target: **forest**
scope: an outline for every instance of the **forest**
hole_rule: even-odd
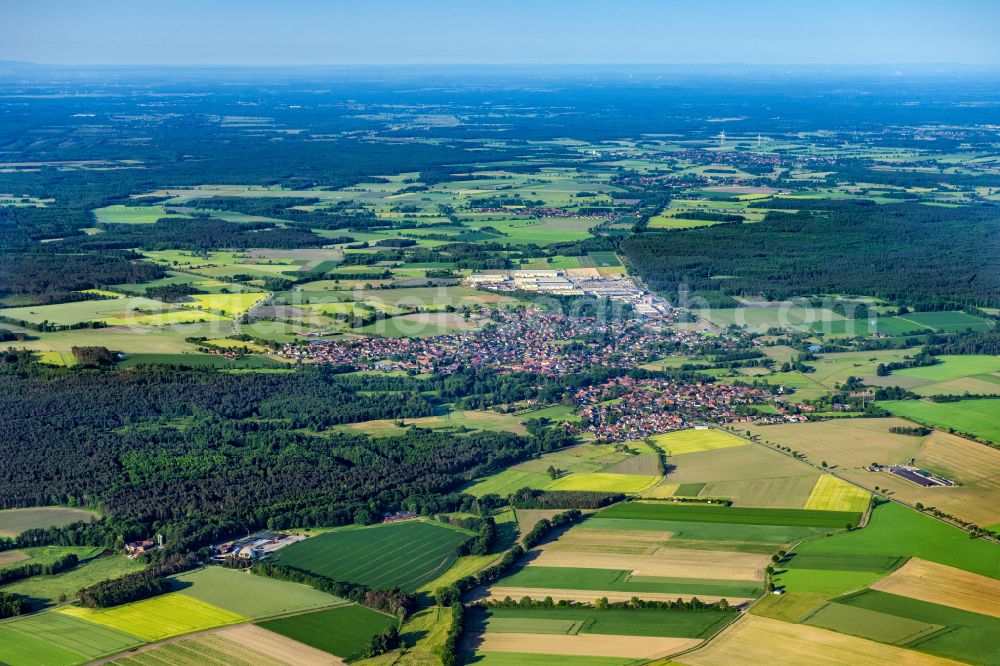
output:
[[[732,295],[761,295],[770,300],[822,293],[845,293],[871,295],[894,302],[927,301],[943,298],[969,306],[1000,306],[1000,271],[984,269],[995,264],[1000,252],[1000,234],[995,233],[1000,220],[1000,206],[985,204],[960,208],[933,207],[914,203],[878,205],[850,204],[846,202],[819,212],[808,211],[771,217],[755,224],[724,224],[704,228],[634,235],[620,244],[630,264],[653,289],[675,294],[681,284],[692,290],[719,291]]]
[[[426,511],[448,510],[471,500],[449,494],[467,479],[573,441],[553,430],[526,437],[500,432],[438,433],[414,428],[397,437],[379,438],[324,430],[339,423],[430,415],[433,406],[417,393],[361,394],[337,383],[337,372],[316,368],[284,374],[240,375],[167,366],[140,367],[125,372],[44,368],[17,354],[7,354],[0,370],[0,455],[7,463],[0,472],[0,507],[64,504],[95,506],[110,514],[119,535],[134,539],[156,528],[180,549],[202,545],[222,534],[250,528],[373,522],[382,510],[404,506]],[[67,534],[57,531],[28,534],[26,538],[67,540]],[[97,526],[88,532],[106,540],[110,535]]]

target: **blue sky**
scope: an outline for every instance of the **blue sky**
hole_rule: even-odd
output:
[[[821,3],[810,0],[405,0],[271,0],[214,1],[210,0],[0,0],[0,60],[20,60],[52,64],[283,65],[324,64],[522,63],[682,63],[819,64],[952,63],[1000,65],[1000,2],[991,0],[831,0]]]

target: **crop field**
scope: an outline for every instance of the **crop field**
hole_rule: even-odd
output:
[[[1000,579],[1000,573],[996,566],[998,546],[985,541],[970,539],[965,532],[895,503],[882,503],[876,507],[868,524],[863,529],[835,534],[827,538],[803,543],[795,551],[800,556],[816,553],[841,556],[880,555],[896,557],[912,556],[994,578]]]
[[[324,610],[261,622],[258,626],[331,654],[350,660],[363,656],[371,638],[399,622],[396,618],[374,611],[359,605],[353,605]]]
[[[990,578],[951,567],[912,557],[905,565],[869,587],[875,590],[909,598],[1000,618],[1000,609],[996,602],[1000,595],[1000,580]]]
[[[675,456],[685,454],[748,445],[747,441],[741,438],[717,429],[688,429],[669,433],[656,435],[652,439],[658,445],[670,456]]]
[[[746,428],[764,441],[784,445],[803,454],[811,461],[826,461],[836,468],[859,468],[877,461],[883,464],[901,464],[916,456],[922,447],[924,438],[888,432],[891,427],[905,427],[913,425],[902,419],[883,419],[853,418],[847,419],[765,426],[750,425]]]
[[[514,468],[508,469],[475,482],[465,488],[461,491],[478,497],[488,494],[497,494],[504,498],[522,488],[547,489],[552,485],[553,481],[549,476],[541,472],[537,472],[521,470]]]
[[[348,602],[305,585],[280,581],[220,567],[207,567],[183,573],[171,579],[174,588],[184,595],[241,616],[253,619],[347,604]]]
[[[778,508],[824,508],[805,506],[817,481],[815,474],[807,474],[797,476],[782,477],[770,479],[761,479],[718,481],[705,484],[694,496],[710,498],[727,498],[732,500],[734,506],[745,507]],[[676,495],[685,496],[683,484]]]
[[[540,459],[526,461],[494,474],[475,481],[461,491],[478,496],[493,493],[505,496],[525,487],[544,490],[553,488],[583,490],[619,490],[623,492],[637,492],[652,485],[658,477],[630,474],[617,474],[609,471],[615,466],[634,457],[627,453],[617,452],[610,445],[582,444],[556,452],[543,455]],[[561,478],[553,480],[547,472],[550,466],[560,470]],[[522,419],[537,417],[538,412],[521,415]],[[557,415],[566,414],[565,410],[560,410]],[[641,443],[631,443],[638,447],[642,447]]]
[[[487,633],[470,641],[472,648],[485,653],[494,652],[517,652],[523,655],[546,654],[600,657],[611,656],[635,659],[653,659],[669,655],[698,645],[700,641],[696,639],[676,638],[594,635],[590,634],[562,635],[552,635],[521,633]]]
[[[553,549],[543,546],[531,562],[531,567],[576,568],[609,570],[620,569],[627,570],[633,579],[660,578],[717,579],[722,580],[753,581],[763,579],[762,572],[770,558],[763,554],[732,552],[721,550],[702,550],[690,548],[672,549],[668,545],[651,553],[627,554],[616,552],[602,552],[591,549],[583,552],[563,549]]]
[[[735,617],[734,613],[723,611],[666,611],[622,609],[560,608],[554,609],[489,608],[475,610],[470,614],[468,630],[475,632],[520,633],[573,633],[617,635],[704,638],[708,637]]]
[[[709,597],[725,597],[732,601],[755,597],[760,594],[763,586],[760,581],[692,578],[681,578],[666,576],[633,576],[626,569],[591,569],[580,567],[548,567],[531,565],[495,583],[494,594],[502,594],[502,590],[510,588],[530,588],[537,591],[532,596],[541,599],[549,593],[545,590],[586,590],[598,592],[616,592],[630,596],[638,596],[644,599],[652,598],[649,593],[668,599],[680,597],[697,596],[700,600]]]
[[[827,603],[806,616],[802,622],[810,625],[885,643],[897,645],[904,645],[943,628],[942,625],[931,624],[889,614],[837,603]]]
[[[531,655],[532,666],[628,666],[635,661],[630,658],[602,657],[559,654],[548,654],[535,653]],[[491,651],[477,653],[474,657],[474,663],[480,666],[525,666],[525,655],[520,653]]]
[[[883,379],[888,383],[896,383],[921,395],[962,395],[966,393],[985,395],[1000,393],[1000,356],[976,355],[953,356],[943,355],[938,357],[939,363],[929,366],[924,366],[893,371],[889,377]]]
[[[854,664],[897,664],[903,666],[954,666],[954,662],[905,649],[806,625],[789,623],[747,614],[704,648],[678,658],[677,663],[692,666],[713,666],[730,663],[753,663],[774,666],[799,666],[805,663],[821,666],[848,666]]]
[[[823,474],[817,480],[805,504],[804,509],[855,512],[864,512],[867,508],[871,498],[871,494],[843,480],[828,474]]]
[[[879,591],[868,590],[838,600],[838,604],[892,616],[915,623],[922,623],[936,627],[945,627],[945,631],[925,633],[910,640],[906,644],[909,648],[948,658],[969,662],[981,662],[984,655],[1000,655],[1000,618],[980,614]]]
[[[106,609],[92,609],[75,606],[64,606],[53,611],[132,634],[148,641],[156,641],[180,635],[246,621],[248,619],[178,593],[169,593],[161,596]]]
[[[266,297],[265,293],[247,292],[243,293],[219,294],[195,294],[189,297],[195,302],[182,302],[178,305],[214,312],[226,316],[236,316],[245,312],[255,303]]]
[[[99,557],[85,561],[70,570],[51,576],[35,576],[10,583],[0,588],[0,591],[20,594],[30,598],[34,608],[42,608],[56,604],[61,594],[72,600],[80,589],[100,581],[121,576],[144,568],[144,564],[117,554],[106,557]]]
[[[804,331],[813,326],[822,326],[828,323],[843,320],[844,316],[824,308],[805,307],[789,303],[777,305],[754,305],[738,308],[713,308],[707,311],[707,318],[714,324],[721,327],[727,327],[731,325],[745,326],[751,331],[764,332],[768,329],[777,327]]]
[[[856,512],[727,507],[715,505],[687,505],[640,503],[632,502],[614,506],[600,512],[599,517],[650,520],[661,520],[792,526],[809,526],[836,528],[843,527],[847,523],[856,523],[861,516]]]
[[[213,636],[236,648],[236,655],[241,650],[257,655],[257,659],[270,658],[283,664],[291,661],[298,666],[338,666],[343,663],[340,659],[334,658],[328,653],[255,625],[244,624],[218,630]],[[259,663],[248,658],[250,666]]]
[[[892,376],[904,376],[932,382],[942,382],[985,373],[1000,372],[1000,356],[978,355],[964,355],[960,356],[948,355],[937,356],[938,363],[932,365],[901,369],[893,371]]]
[[[1000,419],[996,418],[1000,411],[1000,398],[992,399],[974,399],[943,403],[934,403],[922,400],[880,401],[878,404],[894,415],[906,418],[920,423],[970,434],[995,442],[1000,442]]]
[[[620,462],[606,468],[604,473],[613,474],[640,475],[653,477],[659,480],[660,476],[660,462],[658,456],[651,454],[639,454],[626,459]]]
[[[729,542],[743,550],[754,544],[758,544],[762,548],[752,548],[749,552],[772,552],[777,548],[771,547],[793,542],[801,538],[829,532],[829,528],[822,527],[765,525],[747,524],[748,525],[714,522],[676,521],[648,519],[604,518],[600,512],[580,526],[580,530],[589,528],[606,530],[667,532],[671,534],[673,540],[696,541]]]
[[[398,587],[411,592],[445,572],[456,561],[458,547],[470,537],[469,533],[432,523],[419,521],[408,522],[329,532],[289,546],[281,550],[275,559],[278,563],[316,573],[337,580],[357,583],[379,588]]]
[[[709,483],[719,481],[765,479],[811,475],[814,471],[788,456],[758,445],[747,445],[683,454],[669,459],[668,463],[675,466],[666,477],[666,482],[679,484],[698,483]]]
[[[98,300],[3,309],[4,316],[35,323],[49,322],[53,324],[70,325],[86,322],[101,322],[109,326],[160,326],[193,322],[221,321],[227,318],[213,313],[173,307],[160,301],[139,297],[130,297],[122,299]]]
[[[87,662],[87,658],[77,652],[58,647],[45,640],[16,631],[11,627],[11,623],[0,624],[0,663],[11,666],[37,666],[42,663],[48,666],[73,666]]]
[[[101,517],[97,513],[89,510],[61,507],[36,507],[32,508],[0,510],[0,536],[13,537],[28,529],[63,526],[80,521],[87,521]]]
[[[601,473],[583,473],[574,474],[556,480],[547,487],[553,490],[575,490],[598,491],[621,492],[634,494],[649,488],[659,480],[660,476],[649,476],[637,474]]]
[[[82,657],[82,661],[87,661],[135,647],[143,643],[141,639],[128,633],[75,618],[61,613],[48,612],[29,616],[3,625],[16,633],[43,641],[51,646],[75,653]],[[0,649],[0,660],[4,659],[2,649]]]
[[[988,330],[994,326],[990,321],[962,312],[915,312],[896,317],[896,318],[931,330],[948,332],[961,331],[968,329],[979,331]]]

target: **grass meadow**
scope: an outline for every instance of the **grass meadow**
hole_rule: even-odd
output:
[[[880,401],[878,404],[894,415],[909,419],[927,425],[969,434],[995,442],[1000,442],[1000,398],[960,400],[955,402],[937,403],[920,400]]]
[[[80,521],[86,521],[99,518],[99,514],[93,511],[82,509],[63,507],[35,507],[31,508],[0,510],[0,536],[16,536],[27,529],[57,527],[63,526]]]
[[[310,586],[274,580],[249,573],[213,566],[183,573],[171,578],[171,582],[180,593],[229,612],[252,619],[256,619],[340,605],[347,605],[347,601],[314,589]]]

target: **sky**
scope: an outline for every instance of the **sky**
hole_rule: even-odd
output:
[[[991,0],[716,0],[229,0],[0,0],[0,60],[73,65],[249,65],[438,64],[628,64],[905,64],[949,63],[1000,66],[1000,2]]]

